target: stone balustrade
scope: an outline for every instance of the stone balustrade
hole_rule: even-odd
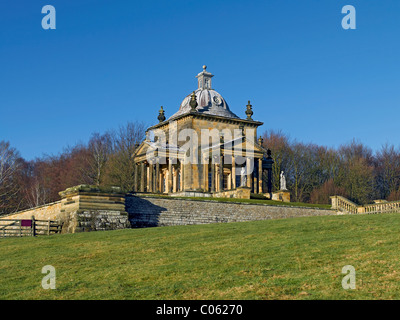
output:
[[[362,205],[358,205],[351,201],[341,196],[331,196],[332,209],[337,210],[338,212],[350,214],[376,214],[381,213],[400,212],[400,201],[385,202],[381,202],[372,204]]]
[[[355,214],[358,213],[358,205],[351,201],[341,196],[333,196],[332,198],[331,196],[332,209],[345,213],[351,214]]]
[[[374,204],[365,205],[364,208],[364,212],[370,214],[382,213],[389,212],[400,212],[400,201],[391,201],[393,202],[389,202]]]

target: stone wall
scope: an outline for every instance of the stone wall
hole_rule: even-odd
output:
[[[217,192],[213,194],[213,197],[218,198],[229,198],[246,199],[250,199],[251,189],[250,187],[239,187],[237,188],[232,190],[228,190],[220,192]]]
[[[77,211],[65,213],[65,219],[63,219],[64,223],[63,228],[63,233],[71,233],[93,231],[97,231],[112,230],[130,228],[130,224],[128,218],[128,216],[117,211],[95,210],[79,210]]]
[[[252,188],[246,187],[238,187],[238,188],[230,190],[226,190],[219,192],[211,192],[189,191],[183,191],[171,194],[169,195],[172,197],[187,197],[210,198],[210,197],[217,198],[229,198],[246,199],[250,199],[251,189]],[[147,195],[144,192],[143,195]]]
[[[70,233],[88,231],[121,229],[132,227],[147,227],[181,225],[218,223],[223,222],[236,222],[312,216],[331,215],[336,214],[336,211],[324,209],[286,206],[277,206],[262,204],[218,201],[205,198],[191,199],[170,198],[147,195],[125,195],[121,190],[115,189],[110,190],[92,186],[83,185],[70,188],[60,193],[62,197],[61,201],[2,217],[6,219],[29,219],[33,216],[38,220],[60,220],[63,224],[62,233]],[[243,188],[244,192],[249,192],[250,189]]]
[[[311,216],[336,215],[335,211],[326,209],[284,206],[276,206],[260,204],[239,203],[229,202],[220,202],[206,199],[196,200],[143,196],[137,197],[129,194],[126,198],[126,207],[132,227],[148,227],[197,224],[203,224],[225,222],[240,222],[258,220],[278,219]]]
[[[124,229],[129,227],[128,215],[125,209],[125,194],[119,187],[102,187],[86,185],[80,185],[75,187],[69,188],[64,191],[60,192],[62,206],[61,211],[64,223],[63,228],[63,232],[69,233],[89,231]]]
[[[58,220],[62,226],[62,233],[72,233],[85,231],[106,230],[121,229],[130,227],[127,213],[125,210],[125,193],[119,188],[113,187],[109,188],[86,185],[79,185],[65,190],[59,193],[61,197],[60,201],[11,214],[0,218],[0,225],[9,223],[4,221],[2,223],[1,219],[31,219],[32,215],[37,220]]]
[[[33,216],[38,220],[59,220],[61,211],[61,201],[57,201],[52,203],[25,210],[12,214],[1,216],[1,218],[8,219],[29,219]]]

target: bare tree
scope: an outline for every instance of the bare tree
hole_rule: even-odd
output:
[[[127,191],[133,190],[134,184],[134,164],[132,160],[132,155],[135,150],[135,146],[144,140],[145,134],[145,124],[138,122],[129,122],[124,126],[120,126],[119,130],[113,131],[109,133],[112,139],[112,153],[107,164],[107,170],[104,184],[118,186]]]
[[[299,202],[309,200],[309,197],[313,188],[318,182],[316,182],[320,175],[320,165],[317,150],[317,146],[313,145],[306,145],[302,143],[295,143],[292,147],[293,170],[292,175],[292,186],[294,201]]]
[[[381,199],[385,199],[392,193],[398,190],[400,185],[400,152],[392,145],[385,144],[381,148],[376,154],[375,158],[376,178],[376,184],[378,195]]]
[[[333,179],[331,179],[327,181],[322,185],[313,189],[310,196],[310,201],[311,203],[322,204],[329,204],[331,203],[330,196],[337,195],[348,197],[346,191],[342,188],[336,186]]]
[[[107,162],[112,152],[112,138],[110,133],[108,133],[101,135],[98,133],[94,133],[90,139],[88,144],[88,148],[89,154],[87,161],[89,165],[89,172],[87,172],[88,177],[92,180],[95,185],[101,185],[103,181],[104,175],[105,170]]]
[[[351,200],[357,203],[362,204],[370,203],[374,198],[376,191],[374,172],[374,160],[371,149],[360,143],[353,140],[351,143],[340,146],[338,152],[341,162],[338,177],[336,181],[338,186],[343,187]]]
[[[274,161],[272,168],[272,177],[273,183],[272,188],[274,192],[280,189],[280,174],[283,169],[285,173],[286,178],[290,172],[292,168],[292,154],[290,145],[290,141],[289,137],[280,131],[266,131],[263,136],[263,148],[271,150]]]
[[[48,190],[44,187],[43,183],[39,181],[38,177],[34,176],[32,180],[30,185],[25,192],[25,197],[27,204],[30,208],[35,207],[42,205],[43,205],[49,202]]]
[[[22,160],[16,150],[10,146],[9,142],[4,141],[0,141],[0,214],[5,214],[10,212],[17,211],[20,206],[21,201],[17,196],[19,190],[19,186],[17,182],[16,176],[18,171],[21,167]]]

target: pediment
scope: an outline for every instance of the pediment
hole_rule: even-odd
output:
[[[168,157],[170,153],[173,153],[175,156],[183,153],[184,151],[179,148],[178,146],[170,144],[153,142],[153,141],[144,140],[139,146],[133,154],[132,157],[133,158],[135,162],[146,161],[147,159],[147,155],[152,152],[156,151],[158,157]]]
[[[223,143],[219,143],[214,145],[209,148],[203,149],[204,152],[208,152],[212,153],[216,149],[220,148],[223,150],[223,154],[230,155],[243,156],[247,153],[253,153],[257,157],[261,157],[266,154],[267,150],[257,143],[250,140],[244,137],[234,139]]]

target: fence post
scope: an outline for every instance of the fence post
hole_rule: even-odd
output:
[[[18,221],[20,222],[19,227],[20,237],[22,237],[22,220]]]
[[[32,236],[36,236],[36,232],[35,227],[36,229],[35,222],[35,218],[32,214],[31,220],[32,218]]]
[[[47,232],[49,236],[50,234],[50,217],[48,220],[48,232]]]

